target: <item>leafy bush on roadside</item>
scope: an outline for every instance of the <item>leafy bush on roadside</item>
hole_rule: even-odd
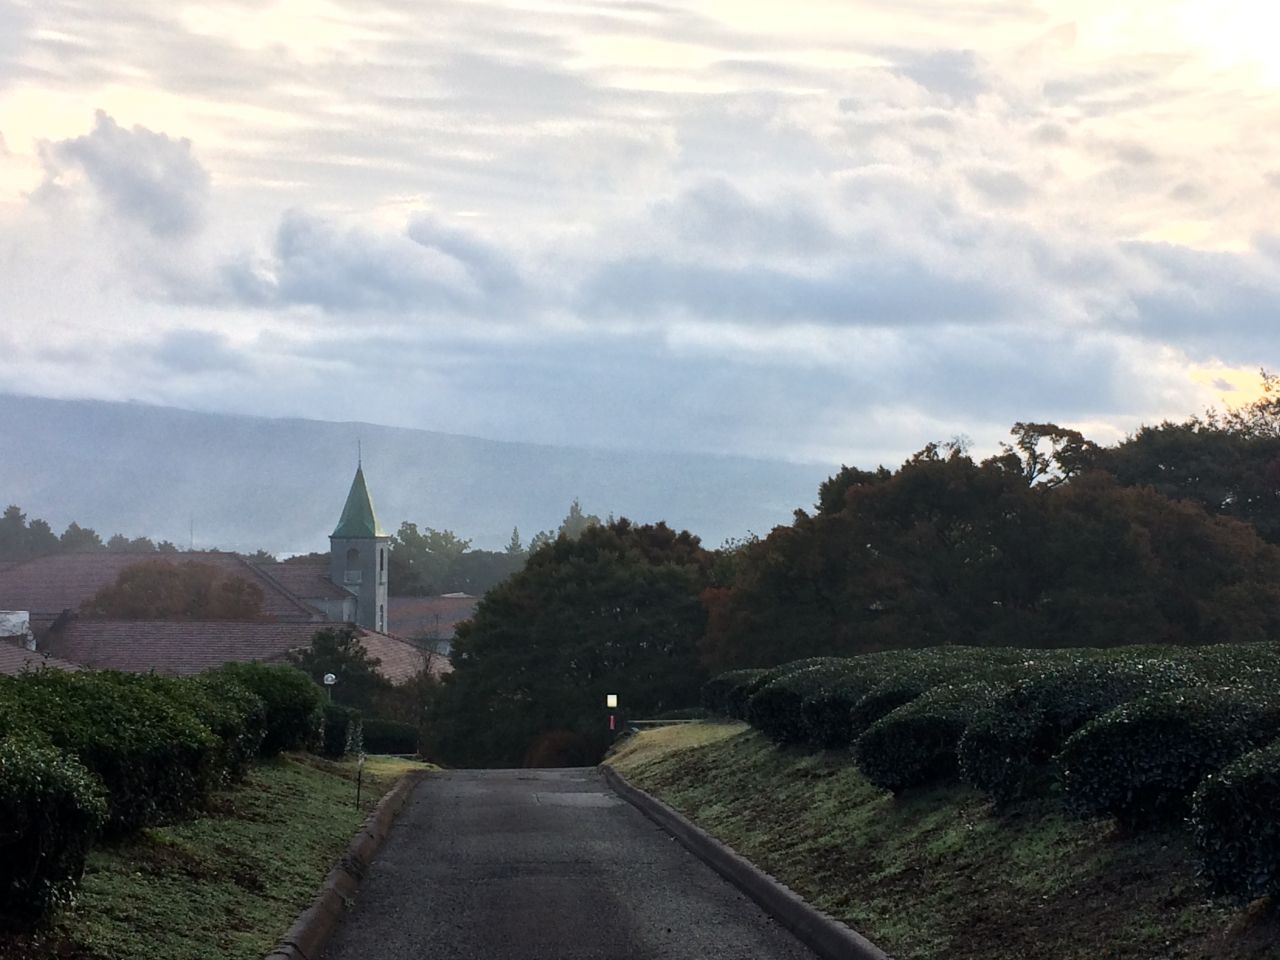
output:
[[[1191,821],[1202,872],[1214,892],[1245,901],[1267,895],[1280,896],[1280,740],[1268,746],[1243,755],[1218,772],[1207,776],[1193,795]]]
[[[211,671],[191,678],[191,682],[197,684],[210,692],[212,696],[234,712],[238,722],[225,728],[224,736],[226,768],[229,778],[234,781],[242,780],[249,768],[260,754],[267,730],[266,704],[263,699],[233,677],[220,671]]]
[[[219,740],[188,710],[140,677],[110,672],[70,672],[43,670],[14,677],[0,677],[0,711],[9,714],[11,728],[39,735],[74,757],[102,781],[107,791],[108,831],[125,831],[156,822],[166,816],[187,811],[202,802],[214,780]]]
[[[350,754],[362,752],[362,722],[360,712],[354,709],[330,703],[323,707],[323,731],[320,752],[322,756],[332,759],[340,759]]]
[[[418,730],[415,725],[380,719],[370,718],[363,721],[363,740],[365,753],[373,754],[417,755],[418,750]]]
[[[1073,662],[1050,662],[1020,681],[1000,699],[975,717],[960,741],[958,753],[962,777],[1003,805],[1031,793],[1047,779],[1052,758],[1075,731],[1097,716],[1125,702],[1156,692],[1194,686],[1199,682],[1190,667],[1167,660],[1131,659],[1109,662],[1081,658]]]
[[[736,692],[741,691],[745,693],[745,689],[768,671],[764,669],[738,669],[722,673],[710,679],[703,686],[701,692],[701,702],[704,709],[713,716],[734,717],[730,710],[730,698]]]
[[[283,751],[315,749],[320,743],[324,697],[320,690],[304,672],[294,667],[256,663],[229,663],[210,673],[230,677],[264,701],[266,715],[266,731],[261,747],[261,757],[272,757]]]
[[[798,670],[785,673],[766,683],[747,701],[747,720],[752,726],[779,743],[797,743],[806,739],[806,730],[801,710],[805,697],[832,683],[842,676],[859,672],[862,668],[857,658],[824,658]]]
[[[49,910],[69,902],[81,876],[91,842],[106,820],[107,808],[101,783],[66,753],[40,742],[38,735],[15,733],[0,741],[0,818],[4,856],[0,858],[0,915],[7,926],[31,926],[43,918]]]
[[[992,704],[1007,689],[999,684],[981,681],[936,686],[912,701],[895,709],[871,725],[854,743],[854,758],[858,769],[873,784],[896,793],[908,788],[955,779],[957,772],[956,747],[965,729],[977,712]]]
[[[1191,794],[1204,777],[1280,734],[1280,707],[1253,694],[1226,688],[1192,688],[1158,693],[1120,705],[1084,725],[1067,740],[1057,760],[1067,806],[1083,816],[1112,816],[1128,828],[1144,828],[1184,814]]]

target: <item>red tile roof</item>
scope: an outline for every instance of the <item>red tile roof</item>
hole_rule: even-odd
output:
[[[404,597],[390,596],[388,600],[387,622],[390,632],[403,637],[430,636],[434,639],[450,640],[454,637],[457,623],[473,617],[480,598],[439,596],[427,597]]]
[[[17,675],[28,670],[34,670],[44,667],[72,671],[77,671],[82,669],[79,665],[39,652],[29,651],[22,647],[11,643],[0,642],[0,674]]]
[[[281,585],[259,574],[254,566],[236,554],[219,552],[197,552],[170,554],[136,554],[95,551],[57,554],[35,559],[0,570],[0,609],[25,610],[30,612],[33,631],[45,629],[65,610],[75,611],[101,588],[114,582],[124,569],[139,562],[158,559],[173,562],[197,562],[210,564],[257,584],[264,593],[263,612],[279,622],[312,622],[322,620],[323,614],[292,595]]]
[[[303,600],[330,599],[344,599],[352,595],[347,589],[332,582],[329,578],[328,564],[322,561],[253,564],[260,575],[271,580],[294,597]]]
[[[315,623],[277,623],[221,621],[120,621],[76,619],[50,634],[44,645],[45,652],[92,668],[180,675],[195,674],[227,662],[280,661],[291,651],[307,647],[315,633],[328,625]],[[361,629],[362,646],[382,662],[377,670],[394,684],[406,681],[428,664],[428,656],[405,640]],[[432,671],[438,675],[451,669],[446,658],[432,655]]]

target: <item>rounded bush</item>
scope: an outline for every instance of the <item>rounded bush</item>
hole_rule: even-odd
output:
[[[767,672],[765,669],[739,669],[725,672],[713,677],[703,685],[701,693],[702,707],[713,716],[731,717],[730,706],[730,698],[736,691],[743,690]]]
[[[264,700],[230,675],[217,671],[212,671],[191,678],[191,682],[199,685],[210,692],[216,699],[234,711],[238,722],[224,729],[225,762],[229,778],[233,781],[243,779],[249,767],[261,753],[261,747],[267,731],[267,714]]]
[[[411,724],[371,718],[363,721],[363,740],[365,753],[373,754],[417,755],[418,750],[418,729]]]
[[[806,697],[832,683],[841,676],[862,670],[856,659],[830,658],[779,676],[762,686],[747,702],[747,720],[754,727],[778,743],[796,743],[804,741],[807,735],[801,708]]]
[[[1050,663],[1017,682],[1003,697],[975,717],[960,741],[958,753],[962,778],[1004,805],[1033,792],[1048,781],[1052,758],[1074,732],[1092,719],[1125,702],[1162,691],[1195,686],[1200,682],[1189,667],[1166,660],[1153,659],[1104,661],[1084,659],[1066,663]]]
[[[101,783],[66,753],[40,742],[38,736],[16,733],[0,741],[0,821],[3,825],[4,856],[0,858],[0,912],[7,926],[33,926],[52,909],[70,902],[83,870],[89,847],[106,820],[107,808]]]
[[[71,755],[100,778],[107,790],[109,832],[128,831],[190,809],[202,803],[215,778],[219,740],[189,711],[138,677],[109,671],[72,673],[45,669],[16,677],[0,677],[0,712],[10,712],[14,726],[37,734]]]
[[[858,769],[873,784],[896,793],[906,789],[955,779],[957,775],[956,747],[965,729],[975,714],[995,701],[1005,689],[1001,685],[986,682],[938,685],[909,703],[895,709],[871,725],[855,742],[854,757]]]
[[[363,752],[361,712],[347,707],[335,704],[326,704],[323,709],[323,732],[320,752],[322,756],[332,759],[340,759],[350,754]]]
[[[295,667],[257,663],[228,663],[211,674],[229,677],[262,699],[266,713],[266,729],[261,748],[262,757],[273,757],[284,751],[316,749],[320,743],[322,730],[324,695],[307,674]]]
[[[1250,750],[1271,740],[1280,730],[1280,712],[1275,703],[1260,700],[1256,695],[1226,688],[1193,688],[1154,694],[1116,707],[1084,725],[1067,740],[1057,760],[1067,807],[1084,816],[1113,816],[1124,826],[1135,829],[1151,826],[1185,814],[1189,797],[1203,778]]]
[[[1280,741],[1243,755],[1218,772],[1206,777],[1192,797],[1191,822],[1200,861],[1200,871],[1215,892],[1245,901],[1266,895],[1280,896]]]

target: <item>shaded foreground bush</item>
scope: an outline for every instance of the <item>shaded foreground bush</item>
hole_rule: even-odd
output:
[[[262,699],[265,706],[266,728],[261,747],[261,756],[270,757],[288,750],[309,750],[319,746],[322,730],[324,697],[320,690],[305,673],[295,667],[254,663],[229,663],[210,673],[231,678]]]
[[[94,837],[106,820],[107,808],[101,785],[83,766],[59,750],[39,743],[36,737],[21,734],[0,741],[0,819],[4,854],[0,859],[0,911],[6,926],[30,926],[50,909],[68,902],[83,872],[86,857]]]
[[[759,680],[768,680],[747,700],[746,717],[749,723],[779,743],[796,743],[807,739],[802,707],[806,697],[830,685],[843,676],[860,672],[864,668],[861,659],[824,658],[814,661],[800,661],[804,666],[769,679],[767,675]]]
[[[1186,813],[1188,798],[1205,777],[1245,753],[1275,738],[1280,731],[1280,711],[1274,703],[1259,700],[1255,694],[1222,688],[1198,688],[1154,694],[1120,706],[1087,723],[1067,740],[1058,759],[1067,806],[1086,816],[1112,816],[1129,828],[1147,827]]]
[[[1191,822],[1204,876],[1215,891],[1244,901],[1267,895],[1280,897],[1280,740],[1269,746],[1246,754],[1203,781],[1193,797]]]
[[[703,685],[701,692],[701,704],[710,715],[744,719],[736,710],[741,710],[745,703],[747,689],[768,672],[764,669],[742,669],[728,671],[712,678]]]
[[[894,792],[931,783],[955,779],[957,770],[956,747],[974,714],[994,702],[1005,689],[994,683],[980,681],[934,687],[916,699],[893,710],[870,726],[854,744],[854,758],[859,771],[873,784]]]
[[[322,756],[332,759],[339,759],[350,754],[362,752],[362,722],[360,712],[351,708],[330,703],[323,707],[323,732],[320,752]]]
[[[380,719],[371,718],[363,721],[363,749],[370,754],[382,754],[415,755],[418,751],[418,730],[415,725]]]
[[[0,677],[0,705],[15,730],[28,732],[69,753],[101,780],[107,792],[107,829],[116,832],[131,830],[185,811],[201,802],[216,779],[217,737],[184,706],[174,701],[163,687],[137,675],[43,670],[19,677]]]

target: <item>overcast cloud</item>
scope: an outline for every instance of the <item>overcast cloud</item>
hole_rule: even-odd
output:
[[[1280,14],[1244,0],[1070,4],[998,2],[576,3],[247,2],[82,4],[68,0],[0,1],[0,389],[41,395],[136,399],[233,412],[353,419],[543,442],[697,450],[869,465],[895,462],[932,440],[963,434],[990,450],[1016,419],[1057,419],[1108,442],[1147,422],[1253,397],[1258,367],[1280,368],[1280,73],[1269,48]]]

